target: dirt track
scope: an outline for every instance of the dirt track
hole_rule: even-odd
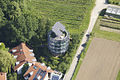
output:
[[[109,40],[98,38],[94,38],[92,41],[90,46],[88,50],[81,66],[76,78],[76,80],[116,80],[117,74],[120,68],[120,42],[117,42]]]

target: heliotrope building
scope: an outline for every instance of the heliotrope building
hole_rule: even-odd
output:
[[[63,26],[60,22],[56,22],[52,28],[52,29],[48,34],[48,44],[49,50],[53,53],[51,54],[57,55],[65,53],[67,51],[69,44],[69,34],[66,30],[64,24]]]

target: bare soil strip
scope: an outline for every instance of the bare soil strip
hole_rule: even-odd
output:
[[[113,41],[100,38],[94,38],[92,41],[90,46],[88,50],[81,66],[76,78],[76,80],[116,80],[117,74],[120,69],[120,42],[117,42]]]
[[[115,32],[120,33],[120,30],[116,29],[109,28],[107,27],[102,27],[101,25],[100,30],[102,30],[111,32]]]

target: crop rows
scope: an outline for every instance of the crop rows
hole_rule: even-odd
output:
[[[70,32],[71,34],[74,30],[75,33],[79,31],[77,30],[82,30],[79,28],[82,28],[82,22],[87,14],[89,10],[88,10],[90,5],[92,4],[93,0],[43,0],[45,1],[41,0],[33,0],[33,1],[28,3],[30,6],[31,8],[31,6],[34,7],[33,12],[36,12],[33,14],[37,14],[45,16],[49,18],[53,21],[53,25],[56,21],[61,21],[67,28]]]
[[[108,19],[101,19],[101,21],[106,22],[118,24],[120,24],[120,22],[118,21],[116,21]]]
[[[112,28],[115,29],[119,29],[120,31],[120,24],[113,23],[109,22],[106,22],[101,20],[100,25],[106,27]]]
[[[111,4],[113,4],[120,5],[120,0],[109,0],[108,2]]]

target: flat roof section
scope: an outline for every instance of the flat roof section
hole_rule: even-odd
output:
[[[120,7],[118,7],[108,6],[107,11],[106,9],[106,13],[112,13],[110,14],[120,15]]]

